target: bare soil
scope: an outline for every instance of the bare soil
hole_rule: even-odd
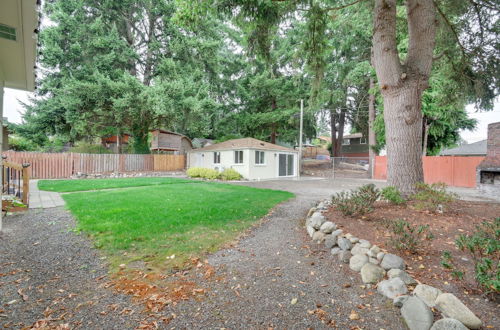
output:
[[[443,291],[452,293],[458,297],[487,324],[500,329],[499,307],[498,300],[492,301],[491,296],[485,296],[476,283],[474,277],[474,265],[470,255],[457,249],[455,245],[455,239],[461,234],[471,234],[477,225],[486,220],[490,221],[500,216],[500,204],[494,203],[473,202],[457,200],[448,206],[443,214],[417,210],[411,203],[399,206],[378,201],[373,212],[360,217],[351,217],[345,216],[339,211],[333,208],[327,213],[327,217],[347,233],[350,233],[357,237],[366,239],[391,253],[397,254],[404,258],[408,266],[407,271],[418,281],[438,288]],[[399,219],[403,219],[416,226],[421,225],[429,225],[430,232],[434,235],[433,239],[423,241],[416,254],[412,254],[407,251],[396,250],[390,243],[391,233],[386,224],[388,220]],[[465,272],[465,276],[461,281],[452,276],[451,270],[444,268],[440,263],[443,251],[449,251],[453,257],[454,266]]]

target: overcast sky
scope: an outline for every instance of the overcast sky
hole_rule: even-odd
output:
[[[494,110],[489,112],[476,112],[472,106],[467,107],[469,116],[478,120],[477,128],[473,131],[465,131],[461,132],[461,137],[469,143],[476,142],[487,138],[487,124],[500,121],[500,102],[496,102]],[[21,123],[21,113],[23,112],[23,108],[18,101],[28,102],[28,98],[31,93],[23,91],[15,90],[6,88],[4,96],[4,117],[8,118],[9,122],[17,123]]]

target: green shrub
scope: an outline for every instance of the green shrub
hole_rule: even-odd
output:
[[[475,278],[479,285],[488,293],[500,294],[500,218],[497,218],[491,222],[485,221],[476,227],[476,231],[471,235],[461,235],[456,239],[455,244],[460,250],[470,252],[475,266]]]
[[[382,198],[392,203],[397,205],[405,203],[406,201],[402,196],[400,192],[396,187],[390,186],[382,189],[381,194]]]
[[[451,193],[446,190],[447,186],[443,183],[435,183],[431,184],[421,183],[417,183],[416,188],[416,193],[412,197],[416,202],[416,208],[422,210],[428,210],[432,212],[443,211],[449,203],[451,203],[456,197],[455,193]]]
[[[221,172],[219,177],[220,177],[221,180],[241,180],[242,176],[240,173],[235,170],[231,168],[227,168]]]
[[[113,153],[112,151],[104,147],[103,145],[99,144],[94,144],[86,142],[81,141],[76,144],[76,146],[72,147],[69,152],[79,153],[100,154],[108,154]]]
[[[196,178],[202,178],[212,180],[218,179],[219,175],[219,172],[213,169],[196,167],[192,167],[194,168],[189,168],[186,172],[186,173],[189,177]]]
[[[380,196],[380,190],[376,188],[374,184],[368,184],[356,189],[349,192],[344,191],[336,194],[332,198],[333,205],[334,205],[345,215],[362,215],[373,211],[373,205],[377,200]]]
[[[416,253],[418,249],[424,240],[429,240],[433,238],[433,236],[429,229],[429,225],[413,225],[405,220],[401,219],[392,220],[386,221],[386,225],[391,232],[391,237],[389,242],[395,249],[408,251],[412,253]]]

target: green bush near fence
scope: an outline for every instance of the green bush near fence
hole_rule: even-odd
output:
[[[231,168],[226,169],[220,173],[216,170],[208,168],[193,167],[186,171],[187,175],[192,178],[201,178],[210,180],[214,180],[219,179],[227,181],[234,180],[240,180],[243,176],[238,172]]]

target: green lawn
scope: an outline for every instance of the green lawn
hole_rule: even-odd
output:
[[[132,187],[149,186],[170,184],[187,183],[197,183],[197,181],[179,178],[157,177],[145,177],[143,178],[125,178],[103,179],[90,179],[68,180],[42,180],[38,181],[38,187],[40,190],[60,192],[69,192],[82,191],[106,189]]]
[[[148,261],[148,266],[159,271],[182,265],[187,260],[192,257],[200,257],[205,253],[215,251],[228,242],[234,240],[240,232],[248,228],[267,213],[276,204],[294,196],[289,192],[260,189],[242,186],[196,181],[196,184],[184,183],[159,184],[135,188],[68,193],[63,195],[69,209],[78,220],[78,229],[88,233],[93,237],[96,246],[107,252],[113,269],[122,263],[138,260]],[[81,188],[95,189],[97,180],[87,180],[77,185]],[[59,189],[70,189],[61,180]],[[133,186],[137,186],[136,182],[128,181]],[[108,184],[103,183],[103,187],[109,188]],[[174,254],[176,258],[168,258]]]

